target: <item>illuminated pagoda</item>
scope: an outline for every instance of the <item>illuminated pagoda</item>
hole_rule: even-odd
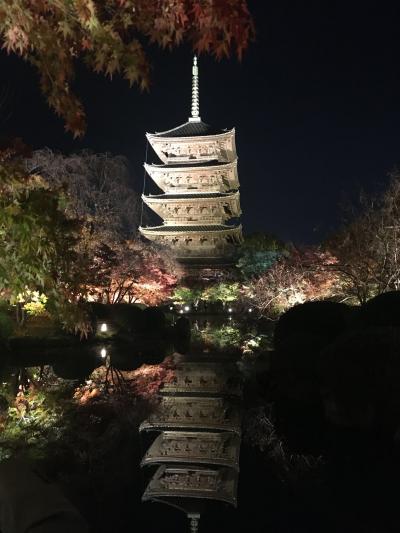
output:
[[[162,163],[158,164],[145,164],[145,171],[162,192],[161,194],[142,194],[143,202],[163,220],[163,225],[144,227],[140,228],[142,235],[148,239],[162,245],[169,247],[180,262],[187,265],[229,264],[234,256],[237,247],[242,241],[242,227],[235,221],[241,214],[235,138],[235,130],[219,130],[203,122],[199,114],[199,91],[197,58],[194,57],[192,73],[192,97],[191,116],[186,123],[167,131],[146,135],[148,141]]]

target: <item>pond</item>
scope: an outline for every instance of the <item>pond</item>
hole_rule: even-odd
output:
[[[271,351],[271,325],[234,315],[172,315],[162,334],[155,326],[146,328],[146,335],[99,336],[87,342],[66,340],[12,341],[14,350],[0,368],[0,496],[17,515],[28,517],[36,508],[34,494],[20,492],[29,489],[27,465],[52,486],[52,495],[59,491],[93,530],[100,533],[138,530],[170,532],[196,530],[214,533],[227,530],[234,532],[255,531],[320,533],[353,532],[384,533],[394,530],[385,524],[399,524],[395,486],[400,472],[397,432],[392,440],[392,426],[373,428],[350,428],[329,419],[314,375],[306,372],[319,345],[325,342],[320,325],[323,318],[320,305],[315,304],[315,328],[306,336],[303,322],[289,334],[280,330],[281,351]],[[361,394],[371,401],[370,389],[364,389],[358,362],[350,376],[351,394],[341,397],[344,405],[369,406],[358,402]],[[332,368],[339,368],[340,383],[347,379],[346,366],[334,366],[339,356],[347,364],[354,346],[350,343],[344,356],[332,348]],[[391,333],[394,341],[393,362],[398,352],[398,333],[382,329],[370,355]],[[3,469],[7,457],[27,460],[14,468],[14,478],[5,476]],[[388,402],[382,404],[386,416],[398,416]],[[365,341],[359,353],[365,358]],[[330,313],[326,323],[332,325]],[[186,334],[191,330],[191,343]],[[362,340],[370,337],[362,332]],[[78,532],[78,526],[68,530]]]
[[[0,442],[0,458],[21,457],[36,465],[60,487],[87,522],[98,531],[125,531],[132,526],[132,512],[136,521],[148,525],[152,531],[162,522],[164,531],[186,530],[187,526],[185,514],[199,514],[206,524],[208,515],[225,522],[241,500],[239,477],[242,378],[237,363],[241,358],[241,343],[243,338],[239,322],[231,316],[191,316],[192,343],[181,348],[186,342],[151,341],[131,346],[104,338],[94,346],[78,345],[64,346],[59,350],[47,345],[44,356],[35,344],[32,355],[17,347],[12,358],[4,361],[0,371],[0,418],[2,430]],[[140,503],[164,501],[170,505]],[[162,416],[172,411],[172,420]],[[156,520],[152,510],[153,506],[157,507]],[[207,530],[217,530],[208,523]],[[179,354],[176,349],[187,352]]]

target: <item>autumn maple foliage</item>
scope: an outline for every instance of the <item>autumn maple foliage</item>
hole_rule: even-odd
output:
[[[179,266],[166,250],[162,250],[139,241],[125,241],[124,243],[100,244],[95,243],[90,262],[90,266],[81,288],[83,298],[89,298],[109,304],[139,302],[148,305],[158,305],[169,298],[182,273]]]
[[[184,41],[190,44],[197,53],[206,52],[220,58],[234,52],[240,58],[255,30],[245,0],[60,0],[56,1],[40,0],[3,0],[0,4],[0,33],[4,48],[7,52],[16,54],[35,66],[39,70],[41,88],[50,106],[64,119],[66,129],[76,136],[83,135],[86,128],[85,113],[81,102],[72,89],[75,72],[76,60],[82,60],[92,70],[110,77],[118,73],[131,84],[138,83],[143,90],[149,83],[150,66],[145,49],[146,44],[155,43],[164,48],[171,48]]]
[[[84,384],[77,388],[73,398],[83,404],[95,399],[101,399],[105,395],[122,393],[124,395],[130,395],[135,398],[147,400],[156,400],[159,391],[165,383],[173,382],[175,375],[175,364],[172,357],[166,357],[164,361],[159,364],[153,365],[144,364],[132,371],[120,371],[104,366],[100,367],[93,371],[89,379]]]

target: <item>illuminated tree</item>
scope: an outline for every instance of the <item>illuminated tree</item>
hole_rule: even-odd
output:
[[[50,188],[40,176],[27,174],[20,161],[20,147],[16,146],[0,152],[0,291],[3,296],[16,304],[19,295],[25,293],[27,289],[32,290],[39,289],[49,297],[58,315],[67,321],[65,310],[69,307],[77,282],[75,271],[77,260],[76,245],[81,235],[81,223],[65,215],[62,191]],[[80,329],[83,324],[83,319],[76,308],[74,314],[73,327]]]
[[[244,287],[243,294],[244,299],[261,313],[273,318],[294,305],[304,302],[333,297],[338,294],[340,282],[339,274],[334,270],[337,260],[333,255],[327,252],[323,252],[318,249],[309,247],[302,250],[293,247],[288,254],[278,260],[260,276],[252,280]]]
[[[81,102],[72,89],[77,59],[81,60],[93,71],[110,77],[119,74],[131,84],[137,83],[143,88],[148,88],[150,68],[144,45],[155,43],[164,48],[171,48],[186,40],[197,52],[208,52],[219,58],[226,56],[233,50],[240,58],[254,32],[252,23],[245,0],[107,0],[60,0],[54,3],[43,0],[15,0],[0,3],[0,35],[5,49],[20,56],[34,66],[39,71],[41,88],[51,108],[64,119],[66,129],[76,136],[83,135],[86,128],[85,113]]]
[[[240,292],[240,288],[239,283],[235,282],[231,283],[225,282],[219,282],[221,283],[216,283],[209,286],[203,291],[202,299],[205,301],[214,302],[220,302],[224,306],[228,303],[236,301],[239,297]]]
[[[148,244],[144,244],[139,241],[126,241],[122,243],[110,246],[102,244],[94,249],[87,277],[83,279],[81,293],[83,298],[90,297],[102,302],[112,304],[125,302],[130,303],[138,302],[150,305],[157,305],[167,300],[175,287],[180,275],[180,270],[165,250],[158,249]]]
[[[276,260],[281,256],[284,251],[284,245],[272,236],[265,234],[257,233],[245,237],[244,242],[241,246],[240,251],[240,257],[237,263],[237,266],[245,278],[250,278],[264,273],[267,269],[271,267]]]
[[[202,295],[202,290],[199,288],[194,288],[179,286],[174,291],[171,297],[174,303],[180,305],[188,304],[189,305],[193,305],[197,307],[201,299]]]

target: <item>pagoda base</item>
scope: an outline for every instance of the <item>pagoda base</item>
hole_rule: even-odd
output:
[[[181,264],[184,271],[184,278],[188,281],[195,281],[196,279],[211,280],[217,280],[221,278],[229,277],[236,278],[237,274],[237,268],[235,264],[235,260],[232,258],[199,258],[194,257],[190,258],[177,258],[177,261]]]

